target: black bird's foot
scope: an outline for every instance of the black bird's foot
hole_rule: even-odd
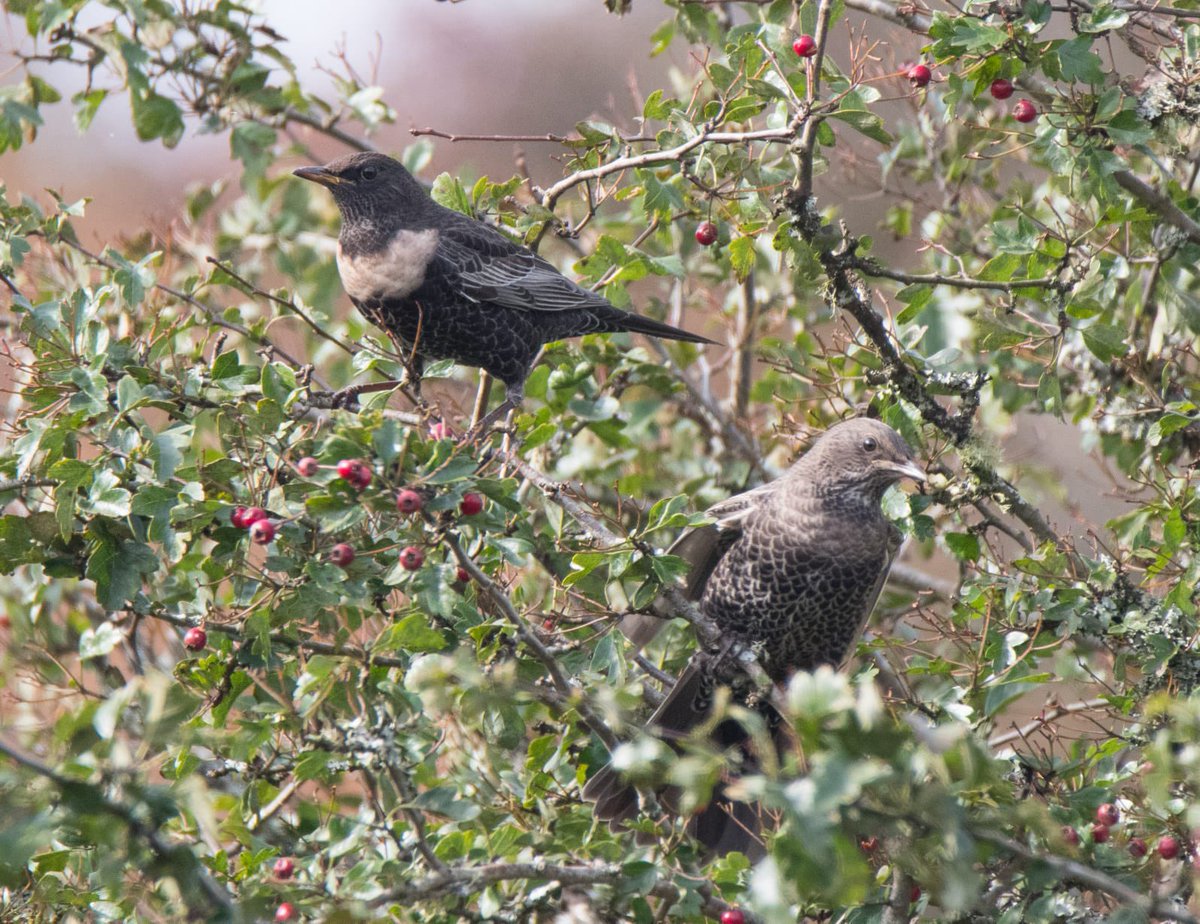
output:
[[[357,386],[350,386],[339,390],[331,394],[329,399],[331,408],[335,409],[358,410],[359,406],[358,399],[359,394],[363,391],[363,386],[359,385]]]

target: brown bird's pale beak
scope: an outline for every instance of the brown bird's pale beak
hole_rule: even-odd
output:
[[[303,179],[308,180],[329,188],[344,183],[344,179],[320,166],[301,167],[293,171],[294,175]]]
[[[901,477],[911,478],[922,486],[926,480],[927,476],[926,472],[913,462],[909,461],[900,463],[892,462],[887,463],[888,468]]]

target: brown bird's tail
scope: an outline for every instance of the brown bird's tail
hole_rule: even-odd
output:
[[[704,344],[712,344],[716,342],[705,337],[635,313],[612,309],[613,316],[601,315],[602,320],[606,323],[606,329],[612,332],[625,331],[639,333],[658,338]]]
[[[739,850],[753,862],[764,855],[763,833],[764,826],[760,807],[731,799],[726,795],[724,783],[718,783],[708,804],[688,820],[687,831],[715,857]],[[703,663],[703,656],[697,656],[687,668],[647,724],[647,728],[669,743],[678,741],[708,719],[712,696],[712,674]],[[583,797],[596,803],[595,814],[615,831],[638,814],[639,801],[636,788],[622,778],[620,773],[609,763],[595,774],[583,788]],[[723,750],[738,748],[743,752],[743,771],[752,771],[754,764],[747,731],[733,719],[726,719],[718,724],[712,735],[713,745]],[[660,803],[669,811],[677,813],[680,799],[677,787],[666,787],[657,793]]]

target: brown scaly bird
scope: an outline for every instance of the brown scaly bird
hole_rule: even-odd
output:
[[[905,477],[924,482],[925,475],[901,435],[883,423],[863,417],[833,425],[783,477],[714,505],[709,511],[716,522],[685,532],[669,551],[692,563],[685,594],[725,635],[719,650],[698,651],[647,725],[667,742],[678,741],[707,720],[717,686],[726,685],[744,702],[751,686],[740,670],[732,649],[735,642],[756,652],[760,666],[774,683],[784,684],[795,671],[843,665],[853,651],[884,584],[902,536],[879,506],[886,488]],[[727,798],[719,786],[710,804],[690,819],[688,829],[713,855],[738,850],[754,858],[762,855],[762,822],[757,807]],[[638,813],[638,792],[609,764],[593,776],[584,787],[584,797],[596,802],[596,815],[615,829]],[[745,769],[753,765],[746,731],[732,720],[721,721],[711,734],[715,747],[742,756]],[[626,616],[621,628],[635,644],[642,646],[658,632],[664,621],[648,615]],[[758,703],[770,729],[779,731],[782,719],[768,703]],[[667,789],[659,797],[671,809],[675,796]]]
[[[294,175],[329,188],[343,218],[337,248],[337,264],[344,288],[362,315],[392,336],[412,358],[411,371],[418,382],[425,360],[449,359],[464,365],[481,367],[506,385],[506,399],[477,426],[479,430],[522,402],[524,384],[538,351],[547,343],[590,333],[635,332],[662,338],[708,344],[713,341],[646,317],[617,309],[602,296],[567,279],[551,263],[484,223],[437,204],[401,163],[381,153],[356,153],[336,159],[325,166],[299,168]]]

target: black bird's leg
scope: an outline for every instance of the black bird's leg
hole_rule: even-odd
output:
[[[418,409],[424,409],[424,403],[421,397],[421,374],[424,366],[419,357],[415,357],[410,361],[405,361],[405,378],[349,386],[334,393],[331,397],[331,406],[335,408],[352,408],[357,406],[357,399],[360,394],[382,391],[398,387],[411,390],[411,397]]]
[[[523,401],[523,382],[515,385],[506,385],[505,399],[476,423],[463,438],[463,442],[472,442],[478,439],[483,435],[499,420],[512,411],[520,407]]]

